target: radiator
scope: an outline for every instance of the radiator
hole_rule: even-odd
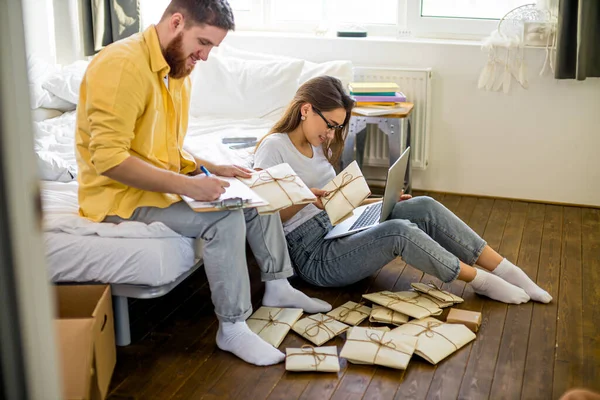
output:
[[[389,81],[397,83],[409,102],[414,103],[414,108],[412,114],[411,146],[412,168],[425,170],[428,164],[430,129],[431,83],[431,68],[418,69],[402,68],[390,68],[354,67],[354,81]],[[386,170],[389,166],[389,149],[387,137],[376,125],[369,125],[367,129],[367,140],[363,162],[364,166],[381,167],[384,181]]]

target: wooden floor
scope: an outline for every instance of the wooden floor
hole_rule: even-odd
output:
[[[451,195],[431,194],[464,220],[494,248],[521,267],[555,298],[549,305],[532,303],[516,306],[509,306],[479,297],[467,286],[457,281],[444,287],[466,299],[458,308],[483,312],[483,323],[476,340],[434,367],[415,355],[406,371],[370,366],[348,364],[343,358],[339,374],[287,373],[283,364],[270,367],[251,366],[216,348],[214,339],[217,326],[204,273],[200,271],[162,299],[138,301],[131,303],[134,343],[126,348],[119,348],[117,365],[112,380],[110,399],[217,399],[228,398],[251,399],[455,399],[556,399],[569,388],[582,386],[600,391],[600,210]],[[365,292],[385,290],[408,290],[411,282],[436,280],[398,260],[385,267],[375,276],[345,289],[318,289],[293,279],[292,284],[337,306],[349,300],[358,301]],[[259,306],[263,288],[255,264],[251,262],[253,305]],[[279,349],[298,347],[307,342],[291,331]],[[330,342],[341,348],[345,340],[343,335]]]

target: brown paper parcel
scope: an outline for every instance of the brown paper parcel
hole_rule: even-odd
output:
[[[287,163],[283,163],[252,174],[251,178],[237,178],[256,192],[260,197],[269,202],[269,205],[257,207],[258,214],[270,214],[293,205],[311,203],[316,201],[316,197]]]
[[[433,315],[440,315],[442,311],[435,303],[416,292],[409,291],[397,292],[382,291],[382,292],[363,294],[363,297],[373,302],[398,312],[409,316],[418,319],[424,318]]]
[[[349,326],[336,320],[332,317],[320,313],[308,316],[298,321],[293,325],[292,329],[299,334],[316,345],[319,346],[345,331],[349,328]]]
[[[407,366],[417,345],[418,338],[397,333],[393,331],[385,332],[359,327],[354,327],[347,335],[347,339],[339,356],[345,358],[349,361],[355,363],[375,364],[398,369],[406,369]]]
[[[445,302],[438,299],[425,293],[419,292],[421,296],[422,296],[430,300],[434,303],[440,308],[445,308],[453,306],[456,303],[452,302]]]
[[[419,339],[415,353],[434,365],[475,339],[476,335],[464,325],[460,324],[450,324],[444,323],[432,317],[419,320],[413,320],[391,331],[395,333],[414,336]]]
[[[370,322],[384,323],[391,324],[399,326],[407,322],[408,322],[409,317],[406,315],[387,308],[379,305],[374,305],[371,312],[369,319]]]
[[[357,325],[367,318],[368,318],[371,312],[371,307],[366,306],[362,303],[357,303],[349,301],[343,305],[331,311],[326,314],[337,320],[346,324],[353,325]]]
[[[315,347],[308,345],[304,345],[300,348],[286,348],[286,371],[293,371],[328,372],[338,372],[340,368],[339,360],[336,346],[319,347]]]
[[[411,286],[416,290],[420,292],[425,293],[441,301],[446,302],[451,302],[456,304],[461,303],[465,300],[462,298],[447,291],[443,290],[432,282],[425,284],[420,282],[418,283],[412,283]]]
[[[246,322],[250,329],[268,343],[277,348],[281,343],[295,322],[301,317],[303,310],[301,309],[268,307],[260,307]]]
[[[321,189],[330,193],[321,200],[333,226],[335,226],[352,215],[354,209],[360,206],[365,199],[368,198],[371,193],[370,189],[356,161],[354,161],[330,182]]]

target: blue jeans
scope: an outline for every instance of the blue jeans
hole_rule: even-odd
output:
[[[486,245],[485,241],[446,207],[430,197],[420,196],[396,204],[388,220],[366,230],[348,236],[324,241],[324,237],[332,227],[327,214],[323,211],[291,232],[286,236],[290,256],[298,274],[306,281],[317,286],[330,287],[346,286],[368,277],[399,256],[407,263],[445,282],[450,282],[457,278],[460,269],[459,260],[471,266],[475,263]]]

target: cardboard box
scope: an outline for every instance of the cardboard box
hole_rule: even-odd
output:
[[[476,333],[481,325],[482,317],[480,312],[476,312],[453,308],[451,308],[446,320],[447,323],[462,324],[468,327],[472,331]]]
[[[113,313],[110,286],[106,285],[66,285],[56,287],[57,315],[55,322],[57,333],[59,356],[61,367],[64,398],[69,400],[92,399],[105,399],[116,362],[116,354]]]

